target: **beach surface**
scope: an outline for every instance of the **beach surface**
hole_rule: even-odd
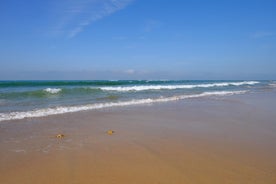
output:
[[[0,182],[7,184],[58,184],[62,183],[83,184],[89,183],[98,184],[182,184],[216,184],[245,183],[276,184],[276,91],[263,91],[254,93],[219,97],[213,96],[162,103],[111,108],[48,116],[49,117],[31,118],[0,122]],[[56,138],[56,134],[64,134],[65,138]],[[108,129],[115,132],[111,135],[107,134]]]

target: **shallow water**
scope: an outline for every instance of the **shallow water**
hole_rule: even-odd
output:
[[[30,117],[37,117],[94,109],[123,106],[152,103],[157,102],[165,102],[190,98],[196,98],[206,96],[217,96],[230,95],[253,92],[275,88],[275,81],[169,81],[165,81],[127,80],[125,81],[0,81],[0,121],[25,118]]]

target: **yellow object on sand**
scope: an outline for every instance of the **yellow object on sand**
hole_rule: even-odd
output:
[[[63,134],[58,134],[57,133],[56,138],[64,138],[66,136]]]
[[[116,132],[112,130],[108,130],[107,133],[109,135],[111,135]]]

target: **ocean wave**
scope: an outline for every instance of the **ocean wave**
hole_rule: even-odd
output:
[[[247,92],[248,91],[216,91],[212,92],[205,92],[198,94],[188,95],[184,95],[168,97],[164,97],[153,99],[149,98],[145,99],[138,99],[127,101],[118,102],[102,103],[90,104],[86,105],[74,106],[61,106],[53,108],[48,108],[33,110],[32,111],[20,112],[0,113],[0,121],[14,120],[27,118],[38,117],[68,113],[75,112],[97,109],[99,109],[113,107],[118,107],[134,105],[157,103],[181,100],[185,99],[202,97],[211,96],[221,96],[239,94],[243,94]]]
[[[84,95],[88,94],[92,94],[101,92],[101,90],[96,88],[94,89],[93,89],[89,87],[77,87],[73,88],[52,88],[38,89],[34,90],[30,89],[29,91],[15,91],[3,93],[0,92],[0,98],[9,99],[23,98],[27,97],[40,98],[47,98],[52,95],[59,94],[65,95],[84,94]]]
[[[183,89],[201,88],[220,87],[233,86],[250,85],[254,85],[260,83],[256,81],[244,81],[242,82],[223,82],[217,83],[201,84],[179,85],[181,84],[175,85],[145,85],[127,86],[108,87],[100,87],[101,90],[110,91],[120,91],[124,92],[131,91],[136,91],[155,90],[164,90]]]
[[[56,94],[62,91],[62,89],[58,88],[47,88],[42,91],[44,91],[51,94]]]
[[[270,83],[269,86],[275,88],[276,86],[276,82],[272,82],[274,83]]]

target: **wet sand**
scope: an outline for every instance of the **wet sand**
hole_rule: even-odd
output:
[[[82,183],[107,184],[142,184],[166,183],[181,184],[187,183],[194,184],[244,183],[276,184],[276,178],[276,93],[272,91],[258,93],[221,97],[214,97],[191,99],[176,102],[164,103],[149,105],[114,108],[37,118],[13,121],[0,122],[0,183],[11,184],[64,183],[73,184]],[[54,138],[57,133],[66,134],[63,139]],[[113,135],[106,134],[106,130],[115,130]]]

